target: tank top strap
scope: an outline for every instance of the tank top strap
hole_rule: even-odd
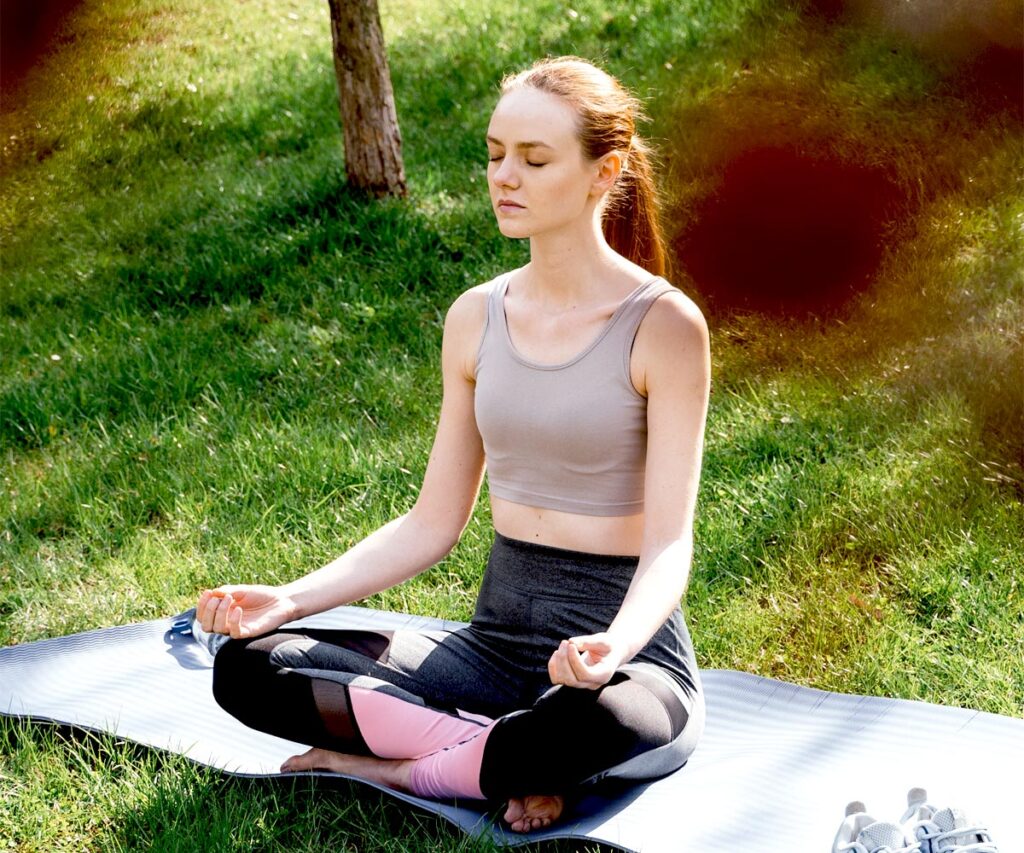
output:
[[[621,303],[614,316],[595,341],[570,363],[576,362],[596,349],[609,354],[621,352],[627,366],[635,337],[644,317],[657,298],[676,289],[662,277],[655,277],[636,289]],[[509,357],[518,360],[509,344],[504,299],[513,273],[509,272],[495,279],[488,292],[486,318],[477,360],[478,366],[483,350],[495,348],[502,353],[502,358]]]
[[[658,298],[666,293],[676,289],[663,278],[656,277],[630,295],[620,309],[619,326],[619,334],[624,340],[627,361],[640,325],[647,312]]]
[[[508,272],[495,279],[488,292],[487,309],[487,332],[496,333],[504,328],[505,324],[504,299],[512,273]]]

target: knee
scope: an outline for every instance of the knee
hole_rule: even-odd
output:
[[[559,732],[552,737],[563,737],[568,723],[573,733],[591,742],[601,743],[609,754],[635,754],[665,745],[677,737],[686,722],[686,714],[676,699],[644,672],[637,673],[620,671],[601,690],[574,689],[563,686],[551,691],[534,705],[534,724],[552,732]]]
[[[261,695],[265,696],[269,678],[274,674],[274,668],[270,662],[269,655],[251,645],[251,641],[232,639],[225,643],[218,651],[214,659],[213,674],[213,695],[217,703],[226,711],[236,717],[242,717],[246,708],[252,707],[253,701]]]
[[[626,768],[623,778],[653,778],[680,767],[677,745],[683,746],[682,732],[687,726],[687,714],[674,695],[649,679],[618,673],[604,689],[597,691],[559,687],[544,695],[531,709],[504,717],[497,722],[486,743],[481,770],[481,788],[488,797],[498,798],[528,794],[560,794],[588,780],[599,780],[618,767]]]
[[[686,763],[696,746],[703,729],[704,717],[703,697],[699,694],[689,698],[667,678],[650,670],[634,667],[626,686],[611,697],[611,704],[617,708],[616,717],[633,716],[632,726],[636,739],[636,748],[619,763],[606,768],[587,781],[592,782],[604,780],[640,780],[655,779],[676,771]]]
[[[488,797],[497,799],[530,794],[563,794],[580,782],[606,767],[617,764],[633,755],[638,747],[638,736],[614,709],[601,702],[597,693],[589,690],[561,687],[548,694],[527,711],[514,713],[500,719],[490,733],[485,747],[481,768],[481,788]]]

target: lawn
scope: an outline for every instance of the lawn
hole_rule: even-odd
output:
[[[704,307],[712,333],[713,380],[692,574],[685,604],[701,666],[738,669],[830,690],[910,698],[1018,716],[1024,712],[1024,252],[1020,105],[1001,91],[998,62],[964,60],[820,4],[755,0],[505,5],[380,0],[410,191],[407,199],[366,200],[346,187],[326,2],[86,0],[71,15],[49,54],[2,99],[0,192],[0,646],[162,616],[189,607],[201,587],[224,582],[283,582],[321,565],[413,503],[422,476],[440,399],[439,352],[444,311],[460,291],[528,260],[528,245],[500,237],[487,199],[484,135],[500,77],[542,55],[573,53],[600,61],[645,100],[651,120],[641,129],[660,146],[665,228],[673,249],[672,279]],[[358,787],[243,783],[122,744],[0,722],[0,847],[21,850],[221,849],[488,850]],[[440,566],[366,604],[455,619],[469,618],[491,535],[485,491],[460,545]]]

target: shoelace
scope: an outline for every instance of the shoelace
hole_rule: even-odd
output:
[[[920,847],[918,841],[907,846],[892,847],[887,845],[867,847],[861,841],[853,841],[837,849],[849,853],[920,853]],[[987,851],[981,850],[977,853],[987,853]]]
[[[937,843],[958,837],[974,835],[984,838],[988,836],[988,829],[982,826],[968,827],[958,827],[944,832],[932,821],[923,821],[914,826],[914,833],[919,842],[928,841],[932,843],[932,848],[948,853],[1000,853],[994,844],[987,840],[965,844],[957,844],[954,840],[954,846],[949,848],[935,847]]]

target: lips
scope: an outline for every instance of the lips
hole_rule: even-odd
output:
[[[510,200],[505,199],[501,199],[498,203],[498,208],[519,209],[523,209],[523,206]]]

